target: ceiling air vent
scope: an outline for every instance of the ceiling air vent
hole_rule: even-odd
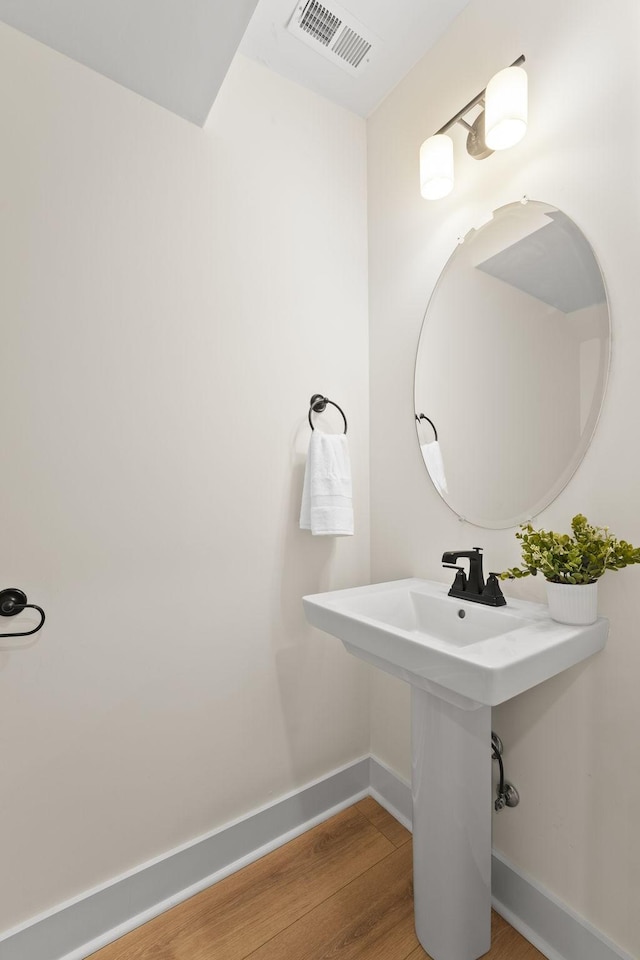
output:
[[[335,3],[323,4],[315,0],[306,0],[296,6],[288,26],[290,32],[332,62],[353,75],[359,75],[370,61],[374,48],[379,42],[377,37],[345,10]]]

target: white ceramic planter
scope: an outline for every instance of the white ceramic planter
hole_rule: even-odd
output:
[[[546,581],[546,585],[549,611],[552,619],[561,623],[580,625],[586,625],[595,622],[597,618],[597,581],[589,584],[565,584]]]

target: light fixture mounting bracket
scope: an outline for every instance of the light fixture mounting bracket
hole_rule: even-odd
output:
[[[483,108],[471,126],[467,138],[466,145],[467,153],[474,159],[481,160],[487,158],[495,152],[486,145],[485,136],[485,113]]]

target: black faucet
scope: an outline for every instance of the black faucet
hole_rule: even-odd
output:
[[[450,551],[443,552],[442,561],[443,565],[458,570],[453,584],[449,591],[449,596],[493,606],[501,606],[507,603],[501,590],[496,573],[490,573],[485,585],[483,573],[482,547],[476,547],[472,550]],[[461,557],[469,560],[469,573],[467,578],[464,568],[456,564]]]

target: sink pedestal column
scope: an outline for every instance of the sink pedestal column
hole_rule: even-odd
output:
[[[491,813],[492,807],[491,708],[452,694],[458,706],[412,685],[412,774],[415,925],[419,941],[433,960],[475,960],[490,950],[491,898]]]

